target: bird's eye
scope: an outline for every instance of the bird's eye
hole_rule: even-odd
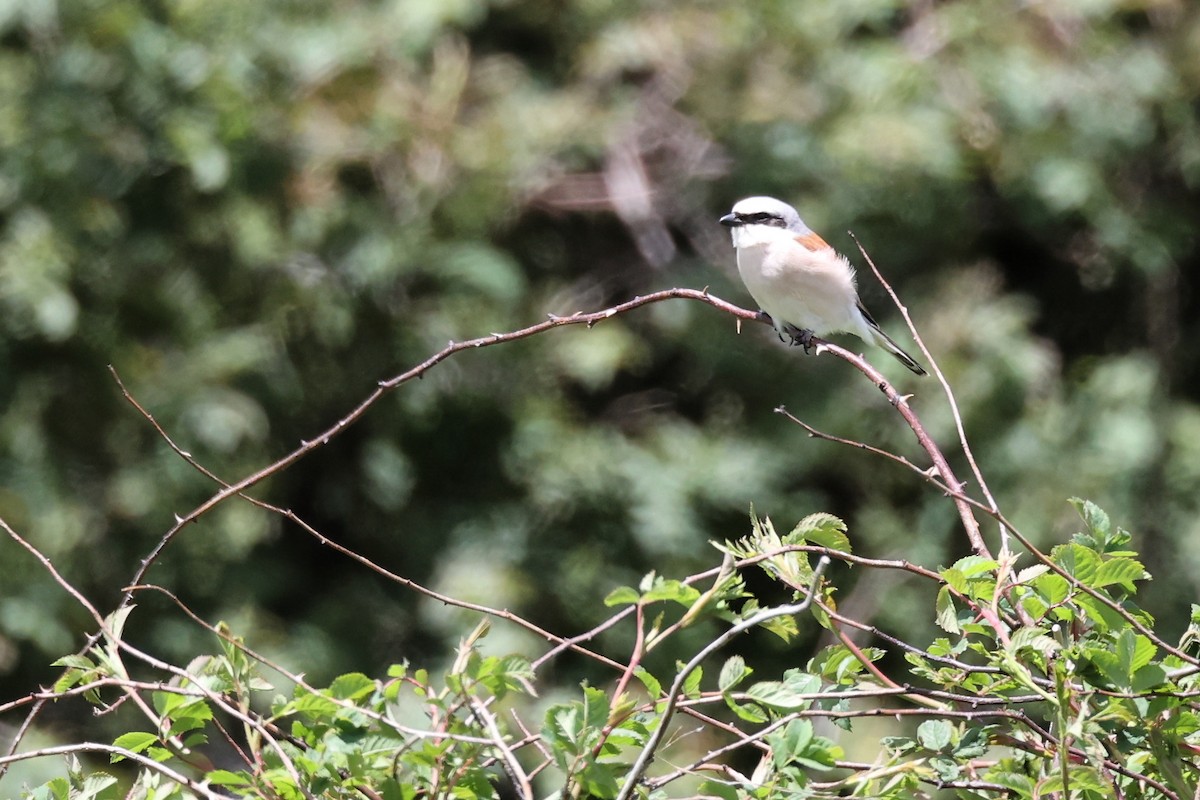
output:
[[[753,223],[773,225],[782,223],[782,219],[777,215],[767,212],[758,212],[746,215],[745,219],[749,222]]]

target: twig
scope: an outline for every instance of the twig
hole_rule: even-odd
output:
[[[172,782],[188,789],[209,800],[227,800],[227,796],[213,791],[203,782],[194,780],[144,755],[117,746],[92,742],[82,742],[73,744],[48,747],[0,757],[0,766],[7,766],[12,763],[43,757],[61,755],[72,755],[82,752],[100,752],[122,757],[135,762],[152,771],[159,773]]]
[[[822,556],[814,569],[807,595],[801,603],[765,609],[734,625],[702,649],[681,668],[670,688],[656,727],[627,774],[621,790],[615,800],[629,800],[655,753],[667,730],[684,683],[688,677],[708,656],[745,631],[776,617],[796,615],[805,611],[814,602],[821,578],[830,561],[827,557]]]
[[[965,432],[965,426],[955,396],[936,359],[926,345],[910,315],[908,308],[901,301],[891,285],[885,278],[857,237],[853,232],[848,232],[877,279],[884,288],[904,319],[915,341],[930,365],[941,386],[950,406],[961,447],[979,487],[985,498],[992,512],[999,513],[999,507],[987,484],[974,456]],[[1009,552],[1006,527],[1000,523],[1001,554]]]

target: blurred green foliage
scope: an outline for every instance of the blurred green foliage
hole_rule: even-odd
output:
[[[1192,288],[1200,191],[1200,6],[1177,0],[699,3],[233,0],[78,0],[7,4],[0,8],[0,463],[0,515],[35,544],[97,605],[106,609],[161,533],[213,491],[122,398],[106,364],[186,451],[227,481],[250,473],[335,422],[375,387],[446,344],[682,284],[749,303],[732,270],[732,251],[714,219],[743,194],[783,196],[838,248],[853,254],[852,228],[900,291],[956,392],[980,463],[1007,515],[1043,544],[1069,534],[1069,495],[1089,496],[1133,526],[1155,581],[1142,596],[1172,635],[1186,625],[1200,530],[1200,316]],[[772,411],[780,403],[818,428],[916,456],[916,447],[875,391],[839,361],[803,356],[704,307],[676,301],[609,321],[458,356],[393,394],[345,434],[257,490],[330,537],[401,574],[454,595],[511,609],[564,634],[588,627],[597,598],[653,568],[671,575],[709,563],[708,544],[745,533],[749,505],[784,521],[822,510],[846,517],[858,552],[944,565],[966,551],[951,507],[909,475],[857,451],[811,440]],[[149,575],[209,618],[227,619],[258,648],[319,678],[447,652],[468,621],[369,574],[268,513],[230,502],[181,535]],[[16,545],[0,540],[0,685],[11,698],[53,678],[49,662],[78,646],[91,621]],[[202,636],[164,605],[129,633],[167,657],[186,660]],[[843,576],[843,593],[887,626],[916,625],[902,592],[883,597]],[[930,379],[913,402],[942,442],[955,436],[949,410]],[[868,273],[863,295],[892,332],[902,327]]]

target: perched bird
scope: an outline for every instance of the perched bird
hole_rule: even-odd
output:
[[[807,345],[810,336],[848,331],[889,352],[914,373],[925,376],[925,370],[881,329],[862,304],[858,296],[854,269],[847,260],[807,226],[793,207],[775,198],[759,196],[740,200],[719,222],[731,229],[739,273],[751,295],[771,320],[776,330],[785,341]]]

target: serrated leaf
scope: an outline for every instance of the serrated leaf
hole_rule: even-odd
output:
[[[960,559],[952,566],[969,579],[982,574],[991,572],[997,569],[999,565],[997,561],[990,559],[974,555],[970,555]]]
[[[795,637],[798,632],[798,627],[795,618],[791,616],[776,616],[761,623],[761,627],[773,633],[785,642],[789,642]]]
[[[703,797],[715,797],[721,800],[739,800],[740,795],[733,785],[720,781],[706,780],[699,785],[699,795]]]
[[[213,712],[205,701],[196,701],[179,709],[172,717],[172,724],[167,735],[172,736],[203,727],[207,722],[213,718]]]
[[[1087,616],[1097,628],[1099,632],[1103,632],[1124,629],[1127,623],[1121,614],[1105,603],[1089,595],[1080,593],[1073,598],[1073,602],[1086,612]]]
[[[687,675],[681,688],[684,695],[694,700],[700,696],[700,685],[702,681],[703,671],[702,667],[697,666]]]
[[[1021,797],[1032,797],[1034,786],[1032,779],[1026,775],[1005,769],[994,768],[986,773],[986,779],[1005,787],[1011,790]]]
[[[957,634],[961,632],[957,617],[957,612],[952,593],[948,587],[944,586],[938,592],[936,603],[936,624],[948,633]]]
[[[937,775],[939,780],[947,782],[957,780],[961,772],[961,766],[957,761],[949,757],[940,755],[929,758],[928,765],[934,770]]]
[[[328,690],[330,695],[337,699],[352,701],[368,695],[375,690],[375,682],[365,674],[355,672],[338,676],[330,685]]]
[[[954,755],[959,758],[967,759],[981,757],[987,752],[989,745],[988,729],[981,727],[972,727],[966,729],[959,738],[954,748]]]
[[[1125,629],[1118,638],[1118,647],[1132,670],[1137,670],[1149,664],[1157,654],[1157,648],[1147,637],[1135,633],[1129,629]]]
[[[1045,564],[1035,564],[1017,572],[1015,580],[1016,584],[1023,584],[1028,583],[1048,572],[1050,568]]]
[[[105,618],[106,627],[114,639],[121,640],[125,626],[129,616],[136,607],[136,604],[132,604],[118,609]]]
[[[942,569],[939,574],[948,587],[959,593],[966,593],[968,584],[967,578],[961,571],[954,567]]]
[[[140,753],[159,743],[159,737],[153,733],[136,731],[121,735],[113,742],[114,746],[136,753]],[[111,757],[111,764],[126,759],[124,755],[114,752]]]
[[[729,695],[723,696],[727,706],[740,718],[745,721],[753,723],[762,723],[767,722],[770,717],[754,704],[745,704],[737,702]]]
[[[1027,626],[1018,629],[1012,634],[1009,643],[1009,650],[1013,653],[1018,653],[1023,649],[1027,648],[1046,655],[1051,654],[1061,649],[1061,645],[1054,639],[1046,634],[1041,628]]]
[[[1032,587],[1045,601],[1048,605],[1052,606],[1062,602],[1070,595],[1070,583],[1059,574],[1049,573],[1036,578],[1032,583]]]
[[[1088,528],[1090,534],[1102,545],[1108,541],[1112,532],[1112,525],[1108,514],[1090,501],[1075,497],[1068,500],[1076,509]]]
[[[782,730],[773,732],[765,738],[770,747],[772,759],[777,770],[781,769],[791,762],[804,755],[814,740],[814,730],[811,721],[804,719],[790,721]]]
[[[218,769],[205,773],[204,778],[209,782],[216,785],[231,787],[242,787],[251,785],[252,782],[248,776],[222,769]]]
[[[90,670],[95,669],[95,664],[92,660],[81,654],[74,654],[62,657],[52,662],[52,666],[61,667],[68,667],[83,670]]]
[[[812,698],[808,694],[800,692],[783,682],[775,681],[763,681],[750,686],[746,693],[747,698],[767,707],[778,710],[789,711],[807,708],[812,704]]]
[[[739,684],[754,671],[747,667],[743,657],[736,655],[726,660],[721,669],[718,680],[718,690],[723,693],[727,692]]]
[[[604,603],[607,607],[611,607],[623,605],[634,605],[639,601],[640,595],[638,591],[632,587],[626,586],[621,586],[610,592],[605,598]]]
[[[846,533],[847,529],[845,522],[835,516],[825,513],[816,513],[803,518],[788,535],[784,540],[784,544],[797,544],[806,542],[840,552],[852,553],[852,545]]]
[[[917,740],[925,749],[935,752],[945,751],[950,745],[954,734],[953,726],[942,720],[927,720],[919,725],[917,731]]]
[[[662,692],[661,682],[651,673],[646,669],[640,665],[634,669],[634,675],[643,685],[651,697],[655,699],[661,696]]]
[[[656,581],[652,587],[642,595],[645,602],[666,601],[672,601],[689,608],[701,596],[700,591],[693,587],[683,584],[677,580],[671,579],[661,579]]]
[[[1136,592],[1134,581],[1143,580],[1149,577],[1143,565],[1134,559],[1126,558],[1112,558],[1102,563],[1097,570],[1094,578],[1093,587],[1102,587],[1118,583],[1131,592]]]
[[[1157,664],[1151,664],[1138,669],[1134,674],[1130,685],[1131,691],[1140,693],[1159,688],[1167,682],[1167,676],[1163,667]]]
[[[1051,560],[1070,575],[1085,585],[1091,586],[1100,565],[1100,558],[1095,551],[1074,543],[1056,546],[1051,553]]]

